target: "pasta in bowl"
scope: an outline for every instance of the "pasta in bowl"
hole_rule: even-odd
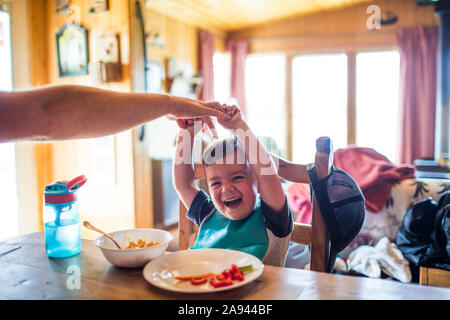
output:
[[[132,229],[113,232],[109,234],[120,244],[123,249],[117,248],[111,240],[105,236],[101,236],[93,242],[102,252],[106,259],[115,266],[126,268],[135,268],[142,267],[150,261],[163,255],[173,237],[171,233],[167,231],[158,229],[145,229]]]

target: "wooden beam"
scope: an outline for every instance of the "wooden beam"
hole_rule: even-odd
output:
[[[291,241],[305,245],[311,245],[311,238],[312,226],[308,224],[296,223],[295,221],[294,225],[294,229],[291,235]]]
[[[285,149],[286,153],[285,156],[288,161],[292,161],[293,153],[293,135],[292,137],[293,131],[293,121],[292,116],[293,112],[292,107],[293,109],[292,98],[292,62],[295,55],[289,54],[286,55],[285,78],[285,128],[286,126],[285,135]]]
[[[348,74],[347,83],[347,97],[348,101],[347,108],[347,144],[350,145],[356,144],[356,82],[356,52],[347,52],[347,76]]]

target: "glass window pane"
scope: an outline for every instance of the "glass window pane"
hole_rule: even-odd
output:
[[[214,100],[226,104],[234,104],[235,100],[231,98],[231,58],[229,53],[215,52],[213,56],[213,62],[214,84]],[[220,138],[232,137],[228,131],[218,124],[216,126],[216,130]]]
[[[293,162],[306,164],[314,161],[315,150],[315,140],[321,136],[329,136],[332,140],[335,149],[347,147],[347,54],[317,54],[315,55],[302,55],[294,58],[292,64],[292,115]]]
[[[255,54],[247,56],[245,74],[246,98],[246,114],[248,125],[269,150],[280,155],[285,156],[285,58],[284,54]]]
[[[399,76],[400,60],[398,51],[387,51],[383,52],[368,52],[356,54],[356,110],[357,114],[356,139],[357,145],[363,147],[369,147],[374,149],[385,156],[393,162],[397,162],[397,146],[399,83]]]
[[[0,143],[0,232],[0,240],[19,235],[18,206],[18,199],[16,181],[16,171],[15,144],[11,143]],[[0,91],[12,91],[12,71],[11,50],[10,27],[10,20],[8,12],[0,11]]]
[[[213,62],[214,84],[214,92],[215,100],[225,103],[230,99],[230,92],[231,78],[230,74],[231,70],[230,62],[230,56],[228,53],[216,52],[213,56]]]
[[[10,25],[9,13],[0,11],[0,71],[0,90],[5,91],[12,91],[12,76],[11,53]]]

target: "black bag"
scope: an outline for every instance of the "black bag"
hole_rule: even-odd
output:
[[[404,256],[409,262],[413,282],[419,283],[420,266],[450,270],[450,205],[450,191],[446,191],[439,199],[438,204],[430,198],[417,202],[410,208],[406,212],[403,218],[402,224],[397,233],[396,242],[397,246],[401,251]]]

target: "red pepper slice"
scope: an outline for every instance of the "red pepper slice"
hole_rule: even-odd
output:
[[[235,280],[242,281],[244,280],[244,276],[242,271],[234,264],[231,267],[230,271],[232,279]]]
[[[231,278],[224,278],[222,281],[217,275],[216,277],[212,277],[210,280],[210,284],[215,288],[218,288],[228,286],[233,284]],[[220,281],[216,281],[217,278]]]
[[[235,280],[243,281],[244,279],[243,273],[240,271],[238,271],[232,274],[232,279]]]
[[[205,277],[191,277],[190,280],[191,284],[196,285],[200,285],[207,282],[207,278]]]
[[[232,276],[231,272],[228,270],[226,270],[222,272],[221,275],[225,278],[231,278]]]

